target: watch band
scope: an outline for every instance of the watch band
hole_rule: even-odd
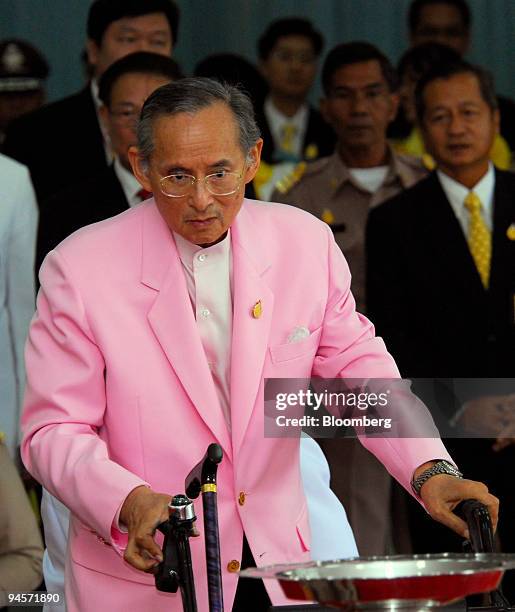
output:
[[[420,496],[420,490],[424,483],[432,477],[439,474],[445,474],[453,476],[459,479],[463,479],[463,474],[453,465],[447,461],[443,460],[439,460],[434,465],[423,472],[416,478],[412,480],[411,485],[414,492],[417,496]]]

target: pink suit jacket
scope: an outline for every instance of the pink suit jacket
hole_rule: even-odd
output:
[[[351,377],[398,377],[397,368],[368,320],[355,312],[348,267],[327,226],[297,208],[246,200],[231,229],[234,292],[231,368],[231,430],[227,428],[199,337],[174,239],[151,200],[114,218],[79,230],[50,253],[41,270],[41,289],[26,352],[28,381],[23,418],[23,459],[31,473],[72,510],[66,579],[69,610],[91,611],[81,568],[88,568],[114,579],[106,596],[111,610],[134,609],[134,589],[144,590],[149,610],[181,610],[180,596],[158,594],[153,587],[153,577],[132,568],[121,557],[127,537],[112,525],[125,496],[135,487],[145,483],[157,491],[173,494],[184,491],[184,477],[214,440],[223,446],[225,458],[219,470],[218,498],[225,605],[231,609],[238,575],[227,570],[228,562],[240,559],[244,531],[258,565],[309,560],[310,538],[307,510],[299,469],[299,440],[264,438],[263,378]],[[428,459],[449,457],[439,440],[398,440],[364,442],[407,489],[414,469]],[[203,537],[191,541],[200,610],[208,610]],[[312,334],[299,342],[287,343],[288,335],[297,326],[306,326]],[[287,603],[275,582],[266,585],[275,604]],[[252,317],[252,308],[260,299],[263,316]],[[240,491],[245,493],[245,505],[238,504]]]

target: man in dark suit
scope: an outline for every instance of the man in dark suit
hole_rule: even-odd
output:
[[[426,147],[437,163],[437,170],[413,187],[378,207],[370,216],[367,234],[368,269],[367,281],[369,313],[379,335],[383,336],[403,375],[410,377],[515,377],[515,321],[514,314],[515,278],[515,175],[496,170],[489,160],[490,147],[499,129],[499,113],[491,79],[483,70],[459,60],[431,70],[417,83],[416,96],[417,115]],[[511,525],[515,510],[515,496],[510,475],[515,459],[515,445],[497,444],[491,439],[455,439],[446,441],[462,470],[471,479],[487,473],[485,480],[492,491],[501,498],[505,519],[500,521],[499,533],[503,550],[515,550],[515,531]],[[423,514],[413,509],[413,534],[418,552],[434,552],[449,549],[459,545],[428,524]],[[451,407],[455,402],[452,385],[440,384],[444,403]],[[497,395],[494,381],[490,381],[492,395]],[[490,398],[482,398],[486,411]]]
[[[470,50],[472,22],[473,16],[467,0],[412,0],[407,14],[407,27],[409,34],[410,43],[412,47],[429,42],[436,42],[450,47],[459,53],[463,58]],[[515,103],[512,99],[502,96],[498,96],[497,101],[500,114],[500,133],[508,144],[511,151],[515,151]],[[391,131],[391,136],[402,137],[403,133]],[[402,130],[402,126],[399,119],[396,128]]]
[[[87,47],[88,61],[94,74],[90,83],[80,92],[44,107],[12,123],[7,133],[4,148],[6,154],[17,159],[29,167],[40,204],[46,198],[60,189],[107,167],[112,160],[112,153],[109,141],[99,122],[98,80],[104,71],[116,60],[134,51],[147,51],[169,56],[176,41],[179,13],[173,0],[95,0],[90,7],[87,26]],[[86,159],[88,163],[77,163],[78,150],[82,159]]]
[[[334,149],[335,135],[318,111],[307,103],[307,97],[316,75],[317,61],[323,46],[323,39],[320,33],[314,29],[309,21],[299,18],[285,18],[273,22],[258,40],[258,52],[261,70],[268,84],[269,92],[256,116],[264,141],[262,159],[269,163],[274,163],[287,161],[298,162],[304,159],[311,160],[331,154]]]
[[[151,194],[142,193],[141,186],[132,173],[127,151],[136,141],[136,126],[144,101],[156,88],[182,76],[177,63],[170,58],[155,53],[137,52],[124,57],[111,65],[104,73],[99,82],[99,96],[102,102],[100,109],[101,120],[109,137],[115,159],[110,166],[93,173],[86,179],[82,178],[45,200],[41,209],[37,243],[36,266],[38,270],[46,254],[64,239],[79,228],[115,215],[138,203]]]

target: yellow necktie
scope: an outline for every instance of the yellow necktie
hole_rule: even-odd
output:
[[[281,150],[290,153],[294,153],[294,140],[297,133],[297,126],[291,123],[287,123],[282,126],[281,132]]]
[[[481,214],[482,203],[477,195],[473,191],[469,192],[464,201],[464,205],[469,212],[469,221],[468,242],[470,250],[483,284],[485,288],[488,288],[489,280],[491,253],[491,234]]]

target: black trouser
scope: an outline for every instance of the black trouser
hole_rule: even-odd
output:
[[[271,606],[271,602],[266,591],[262,580],[246,578],[239,578],[234,602],[232,612],[268,612]],[[272,610],[282,610],[290,612],[305,612],[309,610],[309,612],[330,612],[328,608],[308,603],[304,606],[302,605],[280,606]],[[256,565],[246,538],[244,534],[241,569],[245,569],[249,567],[256,567]]]
[[[232,612],[247,612],[251,611],[260,612],[268,612],[271,603],[262,580],[247,578],[239,578],[234,602]],[[256,565],[246,538],[244,534],[241,563],[241,569],[245,569],[251,567],[256,567]]]

